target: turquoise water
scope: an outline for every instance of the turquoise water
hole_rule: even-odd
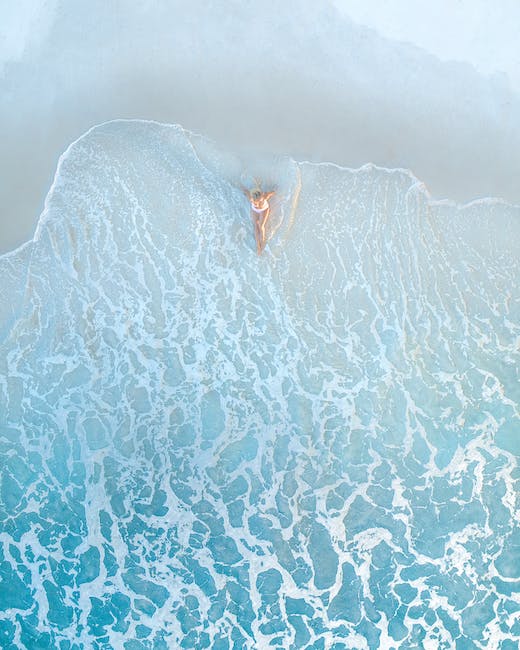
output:
[[[71,146],[62,159],[33,243],[0,260],[3,283],[0,299],[0,646],[6,648],[117,649],[360,648],[490,648],[513,650],[520,640],[519,413],[519,272],[520,210],[496,200],[462,206],[430,202],[422,185],[406,171],[366,167],[356,170],[280,159],[249,174],[268,173],[279,188],[271,241],[262,257],[256,257],[248,206],[238,186],[244,176],[242,163],[177,127],[141,122],[113,122],[95,128]]]

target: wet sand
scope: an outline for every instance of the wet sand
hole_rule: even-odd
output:
[[[355,24],[331,7],[321,7],[309,2],[287,2],[282,9],[268,0],[261,7],[231,1],[224,16],[219,3],[209,4],[204,13],[187,2],[153,2],[131,10],[98,0],[87,5],[57,2],[46,32],[29,42],[21,59],[4,65],[0,111],[0,201],[3,209],[0,224],[0,252],[9,251],[32,237],[59,157],[71,141],[96,123],[118,118],[140,118],[177,123],[215,139],[222,147],[252,149],[356,167],[371,161],[381,166],[410,168],[426,185],[433,197],[467,202],[484,196],[497,196],[520,204],[520,122],[520,100],[503,76],[484,77],[468,64],[441,61],[417,47],[384,39],[375,32]]]

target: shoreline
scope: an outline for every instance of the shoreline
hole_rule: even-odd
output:
[[[225,155],[238,155],[237,152],[225,150],[213,139],[201,133],[186,128],[180,124],[171,123],[148,119],[136,118],[116,118],[95,124],[88,129],[70,143],[59,157],[51,183],[44,198],[43,207],[36,221],[32,237],[15,246],[14,248],[3,251],[0,244],[0,261],[20,252],[26,247],[37,241],[41,229],[45,223],[45,218],[48,208],[48,202],[58,179],[62,163],[67,157],[71,149],[79,142],[98,129],[111,124],[123,123],[152,124],[169,128],[177,128],[183,131],[188,138],[193,137],[200,138],[208,143],[216,150]],[[298,165],[307,165],[332,167],[352,173],[360,173],[371,169],[387,173],[399,173],[409,177],[413,182],[411,188],[416,188],[426,199],[429,205],[434,206],[444,205],[461,210],[480,204],[495,205],[501,205],[514,209],[520,209],[520,203],[512,202],[498,196],[484,196],[462,202],[449,198],[438,199],[433,197],[425,181],[419,178],[411,169],[402,167],[388,167],[370,162],[365,163],[357,167],[352,167],[331,161],[299,160],[286,155],[287,160]]]
[[[58,161],[66,147],[94,125],[122,118],[182,124],[193,133],[203,133],[223,150],[234,151],[253,145],[260,151],[316,164],[327,161],[354,170],[370,163],[386,169],[408,169],[424,183],[432,201],[450,200],[462,204],[492,196],[513,204],[520,204],[520,122],[520,95],[502,74],[485,75],[467,62],[446,61],[413,44],[396,41],[354,21],[329,4],[317,5],[310,0],[295,0],[281,9],[273,0],[267,0],[263,8],[230,0],[225,22],[217,5],[209,5],[204,12],[187,2],[157,3],[156,11],[127,7],[124,24],[112,5],[95,0],[94,4],[65,12],[60,5],[31,31],[17,60],[4,62],[0,77],[5,99],[0,108],[0,140],[4,144],[0,164],[0,204],[4,215],[0,223],[0,253],[7,253],[33,238]],[[265,36],[259,46],[250,37],[251,23]]]

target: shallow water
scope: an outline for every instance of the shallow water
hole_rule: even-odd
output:
[[[494,200],[462,206],[430,202],[421,183],[407,172],[366,166],[358,170],[279,159],[253,164],[216,151],[211,144],[174,126],[120,121],[98,126],[70,147],[62,159],[33,243],[0,260],[6,282],[0,296],[0,449],[3,469],[0,496],[0,638],[4,648],[128,648],[514,648],[519,639],[520,539],[518,496],[519,209]],[[263,256],[256,257],[248,207],[238,185],[260,174],[279,187],[276,228]]]

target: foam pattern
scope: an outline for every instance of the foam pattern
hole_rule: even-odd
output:
[[[239,164],[179,127],[123,120],[98,126],[74,143],[62,158],[33,243],[0,262],[12,288],[2,294],[0,354],[0,643],[3,648],[116,649],[210,648],[214,650],[279,648],[302,649],[514,649],[520,639],[519,416],[519,209],[496,200],[463,206],[433,202],[411,173],[367,166],[357,170],[280,159],[272,176],[281,189],[280,224],[262,256],[257,256],[247,202],[232,175]]]

